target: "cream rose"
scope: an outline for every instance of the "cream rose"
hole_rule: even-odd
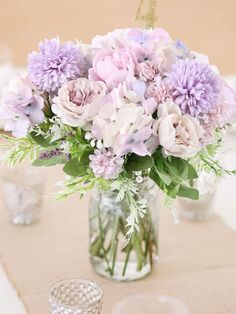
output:
[[[189,115],[182,115],[180,110],[178,106],[170,101],[160,104],[158,110],[158,120],[154,123],[153,128],[154,135],[158,137],[160,145],[163,147],[163,152],[167,155],[172,155],[178,157],[189,157],[194,155],[202,148],[200,140],[203,136],[204,131],[198,120],[194,118]]]
[[[85,114],[87,109],[87,105],[92,103],[100,96],[104,96],[107,90],[105,84],[102,82],[96,82],[83,78],[79,78],[79,79],[67,82],[60,88],[58,92],[58,96],[53,99],[52,111],[62,119],[62,122],[71,126],[82,126],[86,124],[86,118]]]

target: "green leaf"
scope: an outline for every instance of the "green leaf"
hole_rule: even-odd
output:
[[[75,136],[78,141],[82,144],[86,144],[88,143],[86,139],[85,138],[85,133],[81,128],[77,128]]]
[[[172,179],[168,174],[163,171],[159,171],[157,167],[155,167],[155,169],[157,173],[163,182],[168,186],[171,184],[172,180]]]
[[[196,189],[182,185],[181,184],[179,190],[177,194],[178,196],[188,198],[194,200],[198,200],[199,198],[199,191]]]
[[[61,156],[56,156],[51,158],[45,159],[39,159],[33,160],[35,161],[31,164],[34,166],[46,166],[44,167],[53,166],[59,164],[64,164],[66,163],[68,159],[67,159],[65,155],[64,157],[63,155]]]
[[[75,158],[68,161],[63,168],[63,170],[66,174],[71,176],[74,177],[81,176],[86,173],[86,172],[88,168],[89,160],[86,155],[86,158],[81,158],[79,162],[78,158]]]
[[[171,164],[166,158],[165,163],[165,165],[168,169],[171,175],[175,177],[179,178],[184,181],[188,180],[192,180],[198,178],[197,172],[196,171],[194,167],[187,161],[179,158],[173,157],[172,158]]]
[[[162,178],[159,175],[155,170],[153,167],[149,175],[149,176],[159,187],[162,191],[172,198],[175,198],[179,190],[180,184],[177,183],[172,181],[169,185],[166,185]]]
[[[149,177],[158,185],[161,190],[165,191],[165,185],[164,183],[159,176],[156,171],[152,168],[149,174]]]
[[[37,133],[33,131],[34,132],[30,132],[30,136],[33,141],[39,145],[46,148],[51,146],[53,145],[49,143],[42,135],[38,135]]]
[[[135,154],[131,154],[128,158],[125,168],[127,172],[136,171],[141,171],[146,170],[152,167],[154,163],[154,161],[152,157],[147,155],[148,156],[139,156]]]
[[[172,158],[172,165],[176,170],[178,174],[179,177],[183,179],[181,180],[187,180],[188,178],[188,166],[186,161],[182,159],[178,158]]]
[[[188,164],[188,178],[189,180],[193,180],[198,178],[198,175],[194,167],[189,163]]]
[[[188,160],[186,160],[176,157],[172,156],[168,156],[167,158],[163,157],[159,152],[153,154],[155,162],[155,166],[151,170],[149,176],[166,194],[172,198],[175,198],[177,195],[183,197],[189,198],[195,200],[199,199],[199,192],[195,189],[187,186],[184,184],[190,182],[198,177],[197,173],[194,167],[190,164]]]
[[[171,184],[168,188],[167,194],[172,198],[176,198],[177,195],[180,187],[180,184],[173,184],[175,183]]]

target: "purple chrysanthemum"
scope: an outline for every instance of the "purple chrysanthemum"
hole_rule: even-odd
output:
[[[76,45],[71,42],[68,42],[61,44],[59,38],[53,38],[39,43],[39,52],[33,52],[29,55],[28,60],[28,69],[29,77],[33,84],[41,91],[54,92],[60,87],[68,80],[79,78],[83,73],[84,61],[79,49]]]
[[[172,95],[174,101],[180,108],[183,114],[189,114],[195,117],[202,117],[203,115],[211,113],[218,104],[219,99],[221,91],[220,80],[218,76],[214,72],[208,64],[203,64],[198,62],[194,60],[187,59],[185,60],[180,60],[172,66],[171,72],[167,76],[168,80],[171,87]]]

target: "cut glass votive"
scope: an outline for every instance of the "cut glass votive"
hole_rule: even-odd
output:
[[[60,281],[53,286],[50,291],[50,296],[49,301],[51,312],[51,314],[101,314],[102,309],[103,297],[103,292],[100,286],[94,282],[82,279],[69,279]]]
[[[178,201],[180,218],[193,221],[204,221],[209,219],[213,216],[214,212],[215,206],[216,193],[219,181],[216,175],[202,171],[199,175],[199,178],[195,180],[193,187],[197,188],[199,192],[199,200],[195,200],[180,198]]]

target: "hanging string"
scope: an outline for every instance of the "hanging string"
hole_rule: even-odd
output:
[[[156,12],[157,0],[140,0],[139,6],[138,9],[135,20],[137,21],[141,21],[145,22],[145,28],[154,28],[158,17],[156,16]],[[144,5],[146,1],[146,14],[142,14],[141,12],[144,6]]]

